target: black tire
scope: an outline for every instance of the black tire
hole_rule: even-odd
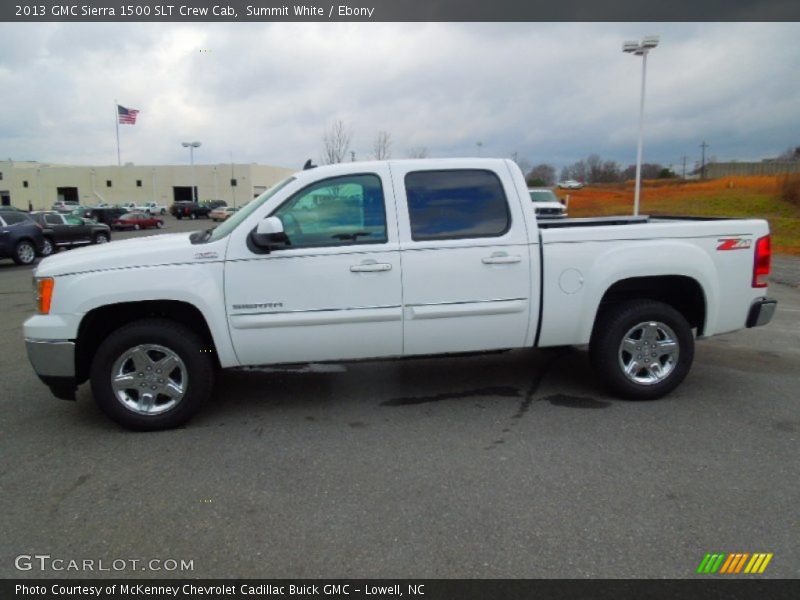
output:
[[[36,258],[36,249],[32,241],[25,239],[18,241],[14,248],[12,259],[18,265],[32,265]]]
[[[56,247],[52,240],[48,237],[44,237],[43,242],[42,248],[40,254],[43,258],[51,255],[56,251]]]
[[[207,346],[193,331],[174,321],[163,319],[144,319],[124,326],[107,337],[98,348],[92,362],[90,374],[92,391],[97,404],[106,415],[124,427],[140,431],[149,431],[173,428],[186,423],[202,406],[211,394],[214,378],[214,363],[210,354],[201,351]],[[127,406],[114,392],[111,382],[115,364],[125,353],[139,345],[157,345],[167,349],[179,357],[186,372],[186,387],[182,399],[173,407],[158,414],[142,414]]]
[[[694,338],[690,325],[682,314],[667,304],[650,300],[632,300],[603,309],[596,321],[590,344],[590,357],[593,365],[599,375],[612,392],[620,397],[633,400],[648,400],[660,398],[672,391],[684,380],[692,365],[694,353]],[[669,356],[670,339],[677,344],[677,352]],[[653,366],[638,367],[639,360],[650,361]],[[626,345],[636,354],[631,354],[622,346],[627,335],[629,340]],[[651,338],[641,337],[646,330]],[[629,367],[630,374],[626,374],[625,366]]]
[[[140,225],[138,223],[133,225],[133,229],[137,231],[140,230]]]
[[[179,214],[175,215],[175,217],[179,220],[183,219],[181,218],[183,217]]]
[[[104,233],[100,232],[102,233],[97,233],[94,237],[92,241],[93,244],[98,244],[107,243],[110,241],[110,237],[108,234]]]
[[[197,214],[193,212],[192,212],[190,216],[191,219],[194,220],[197,218]]]

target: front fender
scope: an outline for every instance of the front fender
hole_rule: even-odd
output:
[[[194,306],[202,313],[209,327],[220,363],[224,367],[238,365],[231,341],[224,312],[223,279],[224,263],[220,261],[189,265],[183,264],[106,270],[97,272],[86,272],[57,278],[51,312],[58,315],[73,315],[75,321],[96,308],[121,303],[154,300],[168,300],[185,302]]]

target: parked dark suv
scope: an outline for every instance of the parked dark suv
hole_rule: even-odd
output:
[[[17,265],[30,265],[35,261],[36,255],[41,253],[44,243],[42,228],[29,217],[26,213],[11,209],[0,210],[0,258],[12,258]]]
[[[31,217],[43,228],[44,243],[41,254],[46,257],[61,248],[108,242],[111,240],[110,228],[108,225],[89,222],[79,217],[71,215],[65,215],[52,211],[31,213]]]
[[[208,219],[211,208],[208,207],[195,202],[187,201],[180,201],[174,203],[170,208],[170,213],[178,219],[187,218],[194,219],[202,217]]]

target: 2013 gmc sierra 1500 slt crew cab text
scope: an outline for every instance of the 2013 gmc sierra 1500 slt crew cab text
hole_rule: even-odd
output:
[[[616,395],[634,399],[658,398],[674,389],[685,377],[693,361],[694,339],[768,323],[777,303],[765,297],[770,261],[770,233],[764,220],[629,217],[538,221],[522,173],[512,161],[497,159],[443,159],[340,164],[301,171],[272,187],[215,229],[127,240],[48,257],[34,271],[39,311],[23,325],[28,354],[35,371],[58,398],[74,399],[76,387],[89,379],[97,404],[114,420],[135,430],[173,427],[188,420],[211,394],[216,369],[253,365],[411,356],[586,344],[599,375]]]

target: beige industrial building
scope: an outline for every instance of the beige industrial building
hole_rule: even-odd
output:
[[[164,165],[142,166],[130,164],[119,166],[73,166],[24,161],[0,160],[0,204],[25,209],[32,207],[36,210],[49,209],[58,200],[76,201],[89,206],[104,202],[111,204],[156,202],[167,207],[177,200],[191,200],[193,184],[199,201],[222,199],[230,206],[241,206],[274,184],[297,170],[256,164],[228,164],[181,166]]]

